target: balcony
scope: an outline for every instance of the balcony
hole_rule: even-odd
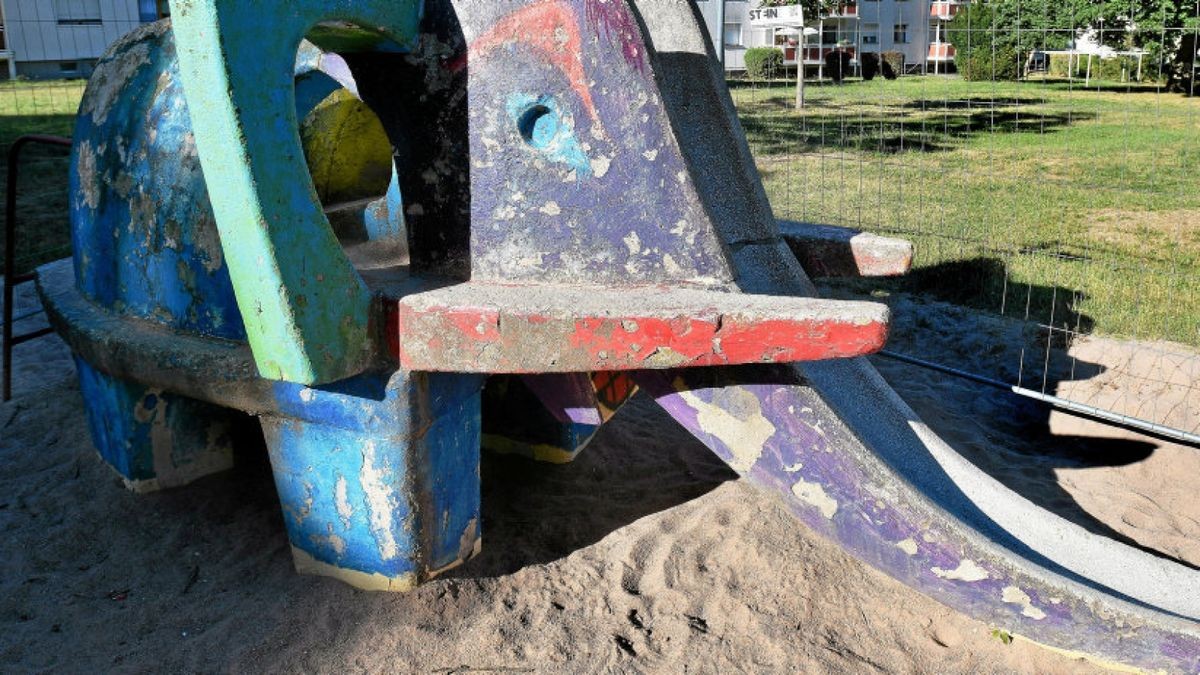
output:
[[[963,3],[951,0],[939,0],[931,3],[930,10],[930,14],[931,18],[942,21],[950,21],[957,15]]]
[[[806,45],[803,51],[804,55],[804,64],[809,65],[819,65],[823,63],[825,56],[839,49],[849,54],[856,63],[857,57],[856,49],[851,47],[840,47],[836,44],[818,45]],[[798,48],[794,45],[783,46],[785,58],[785,63],[789,65],[795,65],[796,61]]]
[[[859,16],[858,11],[858,7],[856,3],[845,3],[831,9],[824,14],[824,17],[833,19],[844,18],[856,18]]]
[[[948,62],[954,59],[956,52],[955,48],[951,43],[935,42],[929,45],[927,60],[931,62]]]

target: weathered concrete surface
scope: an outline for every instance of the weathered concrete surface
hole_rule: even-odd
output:
[[[391,53],[346,56],[405,163],[397,164],[417,281],[442,288],[386,301],[410,315],[395,320],[395,354],[425,350],[421,368],[465,353],[411,334],[415,328],[443,329],[454,341],[482,336],[501,347],[474,351],[464,370],[560,367],[554,354],[515,355],[523,340],[534,352],[577,336],[576,313],[599,321],[578,345],[580,369],[594,369],[610,348],[631,363],[644,321],[666,323],[655,335],[695,347],[694,354],[654,366],[722,364],[711,339],[727,325],[759,325],[783,305],[797,308],[793,319],[862,321],[863,314],[786,296],[812,295],[812,286],[775,225],[692,5],[671,0],[430,1],[418,26],[416,2],[348,4],[334,0],[292,2],[267,40],[254,19],[263,7],[229,0],[179,0],[185,82],[203,103],[204,120],[195,121],[201,159],[225,205],[216,208],[226,256],[241,305],[252,308],[251,349],[112,314],[76,294],[49,291],[52,318],[86,359],[111,375],[272,416],[267,422],[284,502],[299,515],[289,524],[300,567],[352,577],[360,585],[401,588],[473,552],[469,438],[478,446],[478,376],[397,372],[371,354],[371,295],[340,249],[296,162],[295,111],[282,102],[303,29],[326,17],[378,27]],[[964,467],[885,389],[862,360],[842,359],[821,365],[702,369],[636,376],[674,416],[752,481],[781,494],[798,516],[872,564],[935,598],[1036,640],[1147,668],[1197,669],[1200,650],[1195,621],[1195,574],[1068,527],[1002,493]],[[394,507],[458,500],[451,527],[431,507],[411,530],[372,514],[365,524],[343,521],[338,478],[350,489],[373,490]],[[597,303],[583,291],[564,305],[527,290],[535,285],[659,286],[658,294],[630,290],[620,302]],[[418,61],[427,101],[395,101],[397,73]],[[696,303],[669,300],[720,292],[738,309],[698,313]],[[420,119],[403,111],[438,105],[451,112]],[[387,449],[382,460],[364,461],[365,439]],[[746,339],[745,361],[774,350]],[[512,308],[517,329],[506,340],[502,308]],[[486,282],[500,289],[480,308],[478,288]],[[784,336],[790,359],[802,354],[794,336]],[[304,385],[363,372],[328,386]],[[699,325],[672,325],[681,313]]]
[[[83,97],[75,127],[70,176],[70,210],[76,279],[83,292],[96,303],[117,313],[149,319],[173,328],[239,341],[246,335],[213,216],[175,61],[175,45],[169,22],[160,22],[137,29],[113,45],[99,63]]]
[[[101,456],[119,474],[130,489],[140,493],[181,486],[208,475],[229,469],[233,466],[231,438],[232,412],[214,405],[111,376],[93,368],[83,359],[75,357],[81,392],[88,404],[86,408],[91,435]]]
[[[913,244],[906,240],[879,236],[854,229],[781,220],[779,224],[781,234],[810,277],[890,277],[906,275],[911,268],[914,252]]]
[[[362,589],[403,591],[465,561],[479,550],[480,534],[479,498],[480,404],[482,377],[397,373],[389,377],[369,378],[334,392],[293,391],[282,386],[276,398],[322,408],[321,423],[271,415],[263,417],[263,429],[298,571],[332,576]],[[382,401],[362,394],[369,388],[383,393]]]
[[[864,360],[852,359],[773,369],[696,370],[672,378],[665,373],[638,376],[639,383],[656,396],[675,417],[752,480],[782,495],[799,517],[874,566],[953,607],[1040,642],[1086,654],[1103,661],[1146,668],[1193,672],[1200,668],[1200,633],[1192,588],[1200,587],[1196,572],[1080,530],[993,487],[965,466],[892,394]],[[695,45],[680,34],[703,34],[694,15],[674,2],[646,0],[637,3],[650,28],[651,56],[663,81],[681,78],[700,67],[685,55]],[[811,285],[785,247],[769,239],[734,248],[734,269],[743,289],[761,293],[811,293]],[[744,156],[733,153],[711,159],[744,164],[727,172],[754,170]],[[728,106],[728,94],[721,92],[704,106]],[[684,149],[687,156],[707,156],[708,148]],[[684,101],[668,101],[668,108],[682,108]],[[658,45],[666,45],[673,53],[659,54]],[[758,197],[750,192],[741,198],[750,203]]]
[[[636,384],[629,373],[604,371],[595,373],[533,374],[520,377],[500,376],[490,377],[484,391],[483,418],[484,449],[502,454],[517,454],[534,460],[561,464],[574,461],[605,423],[609,421],[637,390]]]
[[[924,461],[923,456],[939,444],[868,369],[830,363],[818,382],[825,393],[835,373],[839,390],[831,407],[795,367],[665,372],[639,375],[638,382],[687,428],[749,480],[783,496],[792,511],[814,529],[841,543],[858,557],[951,606],[1030,639],[1084,653],[1100,660],[1191,673],[1200,665],[1200,628],[1195,621],[1197,596],[1182,589],[1196,588],[1200,572],[1094,535],[1033,507],[1018,496],[995,488],[995,506],[1010,509],[1009,519],[1027,521],[1013,532],[1034,540],[1035,528],[1046,527],[1044,538],[1090,567],[1091,578],[1060,566],[1009,538],[982,528],[971,510],[993,512],[989,505],[960,498],[953,516],[942,509],[950,500],[930,487],[979,495],[969,483],[987,480]],[[890,461],[908,461],[930,475],[917,489],[875,452],[877,442],[891,445],[882,455]],[[853,437],[867,418],[876,418],[866,440]],[[1122,593],[1097,588],[1097,579],[1114,584]],[[845,405],[851,398],[860,412],[847,416]],[[879,406],[864,409],[863,400]]]
[[[878,304],[748,295],[675,288],[668,290],[653,287],[591,288],[584,286],[510,286],[472,282],[400,297],[388,328],[393,350],[403,368],[420,371],[502,373],[545,373],[632,370],[814,360],[865,355],[879,350],[887,339],[887,308]]]
[[[70,281],[71,267],[64,261],[40,268],[38,284],[48,318],[77,355],[94,436],[103,456],[135,487],[146,489],[177,485],[229,466],[229,455],[221,421],[231,407],[261,416],[298,568],[336,577],[363,588],[403,590],[461,562],[476,551],[478,535],[478,456],[480,444],[479,399],[483,378],[465,375],[371,373],[320,389],[260,378],[245,344],[177,333],[151,321],[115,315],[86,300]],[[188,392],[188,399],[170,392]]]
[[[238,243],[224,248],[233,284],[241,306],[256,308],[246,313],[247,335],[261,372],[271,378],[305,384],[336,381],[366,371],[373,358],[369,327],[370,293],[345,256],[324,215],[308,175],[298,133],[298,118],[290,92],[297,49],[306,32],[319,21],[336,18],[355,19],[404,45],[416,36],[421,2],[362,2],[350,7],[343,2],[311,0],[292,4],[290,10],[272,13],[271,31],[261,30],[262,5],[233,0],[180,0],[171,6],[179,47],[180,71],[194,115],[193,129],[211,192],[224,197],[213,205],[222,241]]]

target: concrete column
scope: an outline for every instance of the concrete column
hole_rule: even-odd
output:
[[[296,567],[299,572],[333,577],[362,589],[403,591],[458,565],[476,553],[480,543],[479,490],[480,408],[481,376],[398,372],[386,383],[373,374],[327,387],[309,388],[280,382],[275,397],[285,415],[264,417],[262,423]]]
[[[148,492],[184,485],[205,476],[231,468],[233,459],[230,434],[234,413],[224,408],[110,376],[94,368],[77,356],[76,364],[93,442],[102,458],[122,477],[127,487],[136,492]]]

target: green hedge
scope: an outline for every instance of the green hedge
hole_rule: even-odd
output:
[[[1022,64],[1015,50],[1009,47],[994,49],[988,45],[969,50],[958,51],[955,57],[955,64],[959,73],[964,79],[974,81],[1009,81],[1018,79],[1022,69]]]
[[[897,51],[886,51],[881,54],[882,62],[882,73],[886,79],[892,80],[904,74],[905,68],[905,56],[903,52]]]
[[[880,73],[881,65],[879,54],[870,52],[860,54],[861,74],[864,81],[870,81],[874,79],[876,75]]]
[[[748,77],[755,79],[773,79],[782,71],[784,62],[784,54],[782,50],[772,47],[755,47],[747,50],[745,54],[745,63]]]

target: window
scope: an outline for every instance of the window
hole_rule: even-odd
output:
[[[58,25],[98,25],[102,24],[100,6],[100,0],[54,0],[54,9]]]
[[[823,26],[821,43],[825,45],[838,44],[838,28],[836,24],[827,24]]]
[[[862,44],[867,45],[874,45],[879,43],[879,28],[878,24],[865,24],[863,27],[862,40]]]
[[[75,75],[79,73],[79,64],[75,61],[65,61],[59,63],[59,69],[61,74],[66,75]]]
[[[898,44],[905,44],[909,42],[908,31],[908,24],[896,24],[894,28],[893,41]]]
[[[727,23],[724,27],[724,35],[723,37],[725,46],[730,46],[734,47],[741,46],[742,42],[742,28],[741,24],[735,24]]]

